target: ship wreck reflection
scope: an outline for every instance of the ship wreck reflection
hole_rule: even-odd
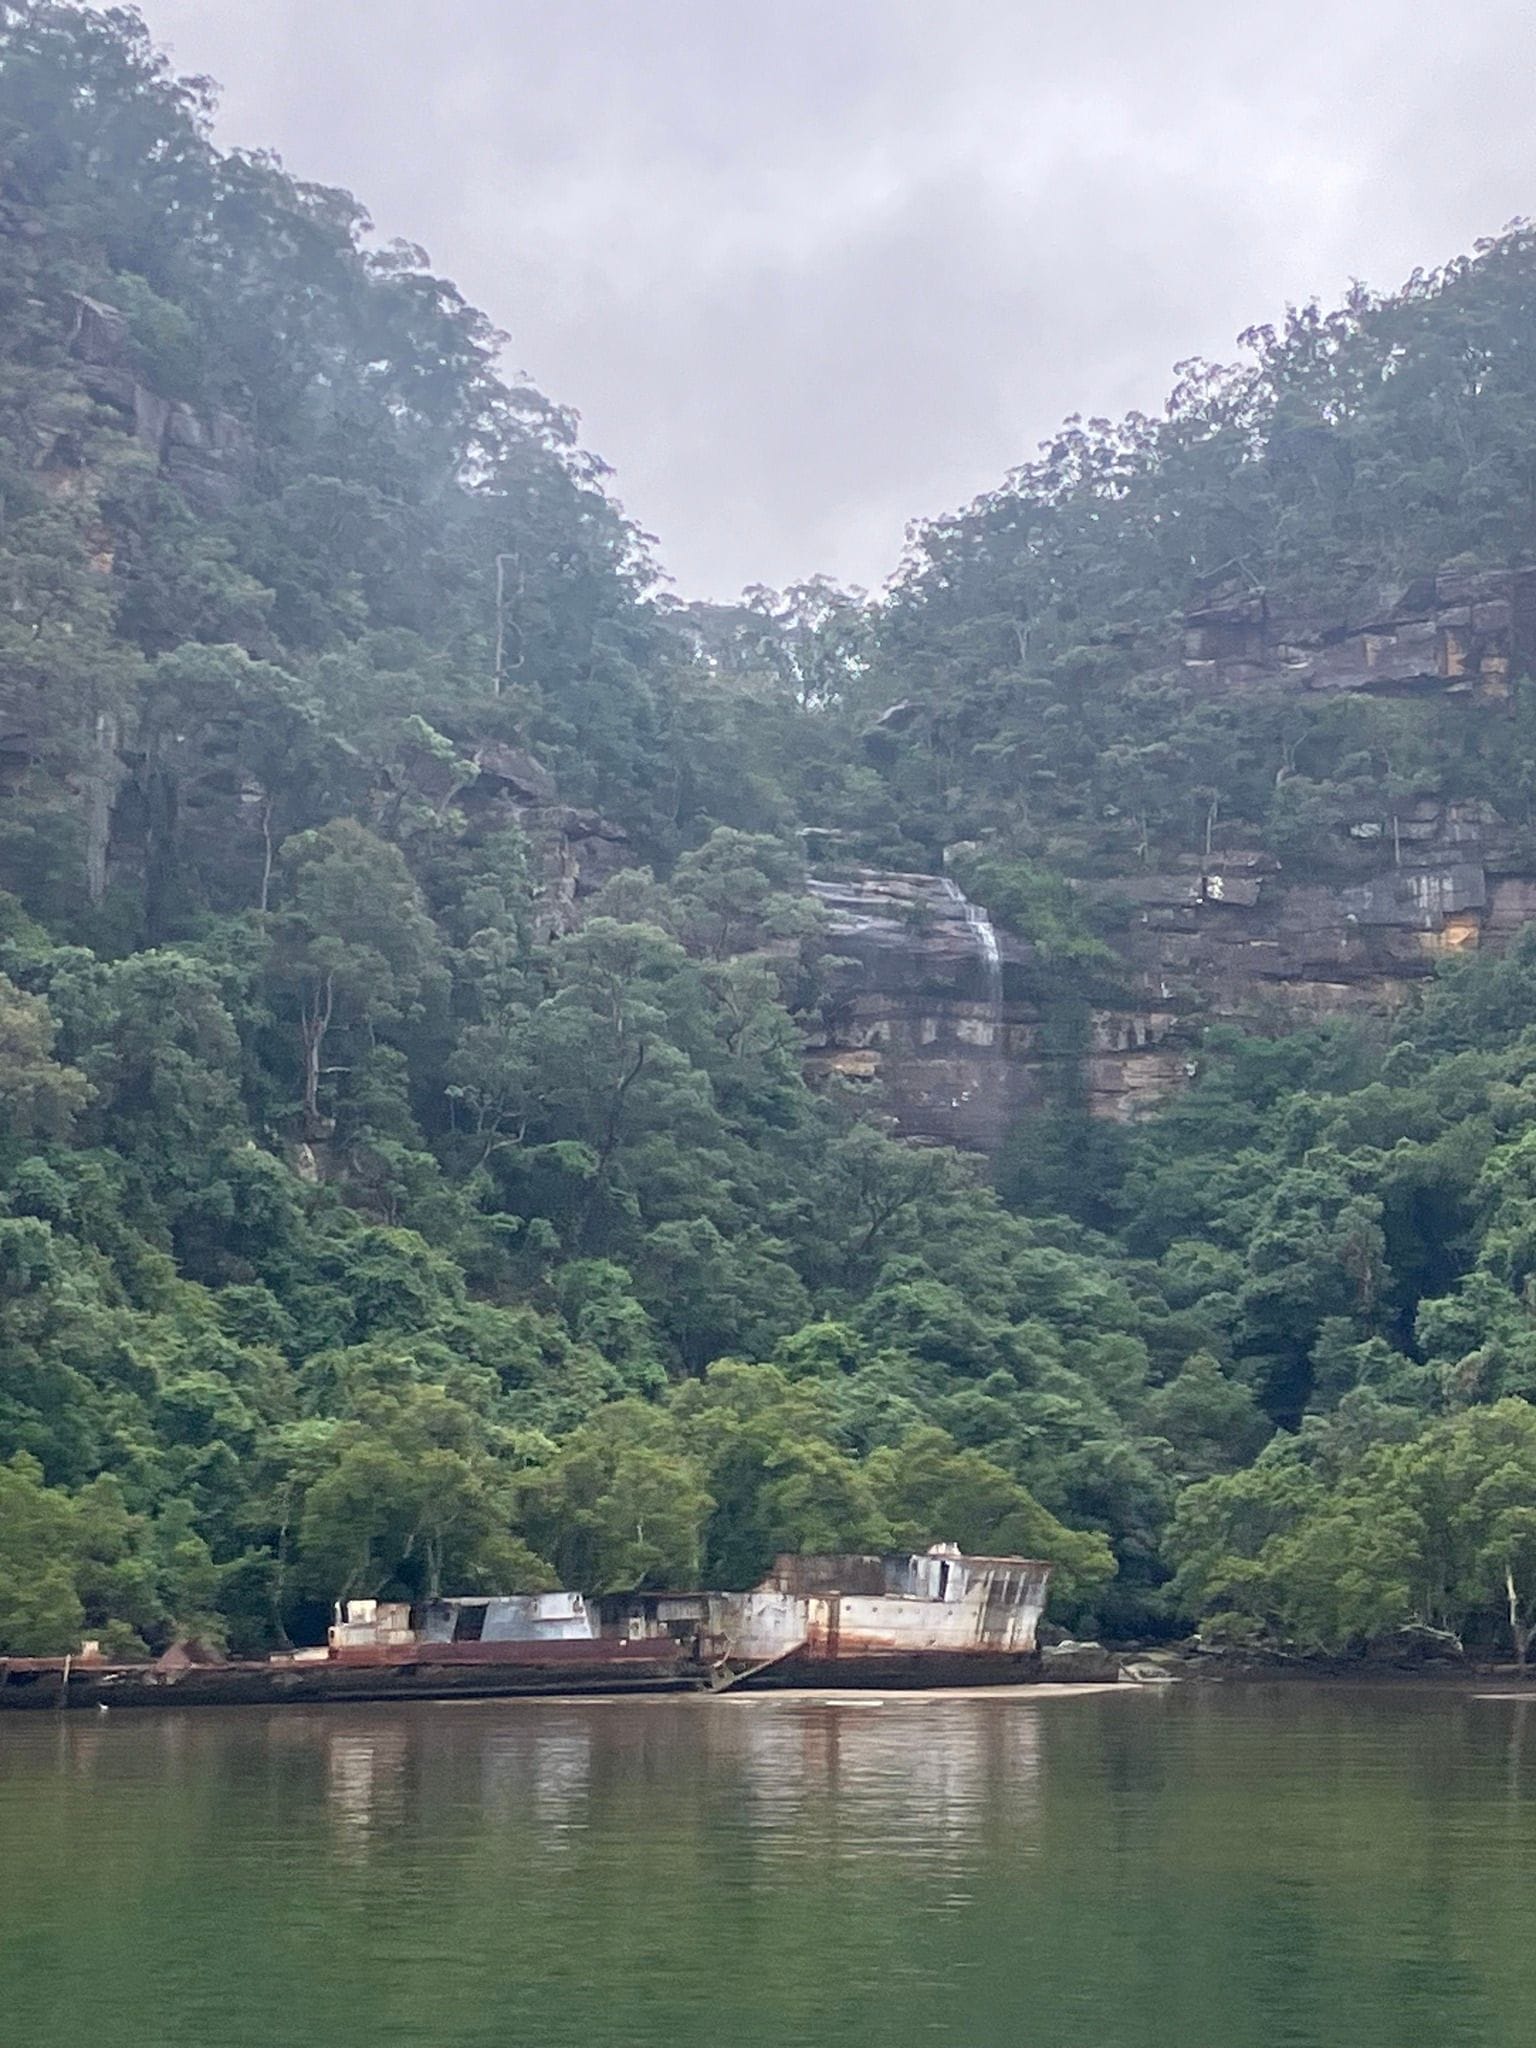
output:
[[[407,1776],[412,1746],[407,1728],[384,1723],[362,1729],[327,1730],[325,1746],[326,1802],[338,1848],[347,1860],[356,1860],[365,1854],[374,1836],[383,1829],[401,1824],[407,1812]]]
[[[731,1742],[754,1828],[818,1840],[838,1855],[906,1857],[928,1862],[948,1851],[969,1854],[979,1837],[1001,1824],[1026,1836],[1039,1803],[1040,1722],[1037,1710],[999,1702],[925,1702],[908,1700],[886,1706],[866,1703],[742,1703],[722,1709],[716,1746]]]
[[[454,1815],[455,1832],[469,1838],[490,1828],[510,1826],[534,1836],[546,1853],[584,1825],[593,1771],[593,1730],[577,1713],[545,1718],[536,1710],[490,1720],[478,1713],[462,1715],[429,1709],[401,1714],[391,1711],[333,1728],[322,1719],[309,1725],[323,1740],[325,1803],[336,1844],[351,1860],[377,1839],[426,1812]]]
[[[805,1858],[838,1861],[876,1858],[931,1870],[970,1863],[979,1845],[1005,1832],[1026,1851],[1036,1831],[1042,1772],[1040,1711],[1020,1701],[849,1698],[843,1701],[798,1697],[638,1702],[490,1703],[472,1710],[390,1710],[333,1726],[316,1716],[308,1731],[321,1737],[324,1803],[336,1852],[352,1863],[424,1811],[468,1850],[477,1839],[498,1838],[533,1863],[564,1864],[580,1854],[594,1832],[663,1821],[674,1848],[728,1830],[755,1866]]]

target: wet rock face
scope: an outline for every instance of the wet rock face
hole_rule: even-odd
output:
[[[456,800],[479,832],[515,825],[528,841],[538,928],[549,939],[571,930],[579,920],[579,904],[617,873],[635,861],[624,828],[597,813],[560,802],[554,777],[534,755],[502,742],[485,742],[472,748],[478,775]]]
[[[1343,1015],[1390,1015],[1450,952],[1500,948],[1536,917],[1536,847],[1485,802],[1448,794],[1397,805],[1366,802],[1300,875],[1260,844],[1217,841],[1213,852],[1078,885],[1117,912],[1113,942],[1125,965],[1126,1006],[1093,1013],[1080,1078],[1094,1113],[1128,1121],[1159,1105],[1192,1074],[1202,1026],[1217,1019],[1273,1031]],[[908,1135],[993,1150],[1016,1116],[1046,1099],[1059,1053],[1045,1045],[1028,947],[999,935],[999,972],[990,984],[977,926],[952,886],[938,877],[863,871],[811,886],[830,914],[833,951],[848,958],[810,1047],[809,1070],[881,1083],[883,1103]],[[1305,695],[1347,692],[1497,703],[1509,697],[1512,677],[1536,672],[1536,570],[1475,572],[1450,567],[1392,589],[1369,589],[1333,617],[1280,611],[1260,593],[1241,592],[1186,619],[1185,672],[1215,698],[1265,684]]]
[[[1409,695],[1438,692],[1465,697],[1507,697],[1511,678],[1536,669],[1536,570],[1471,570],[1450,566],[1394,587],[1370,586],[1334,616],[1274,606],[1263,592],[1239,592],[1186,616],[1184,650],[1185,667],[1224,691],[1278,679],[1299,691]]]
[[[1115,907],[1121,920],[1113,941],[1125,964],[1126,1006],[1091,1013],[1080,1081],[1094,1114],[1129,1122],[1156,1108],[1193,1073],[1201,1028],[1217,1020],[1280,1031],[1343,1015],[1391,1015],[1450,953],[1501,948],[1536,917],[1536,877],[1530,853],[1484,803],[1425,801],[1412,805],[1365,836],[1356,876],[1335,883],[1291,877],[1265,849],[1239,847],[1182,859],[1162,874],[1139,873],[1081,884],[1086,894]],[[828,913],[833,995],[809,1035],[808,1072],[880,1084],[882,1104],[907,1136],[993,1151],[1017,1116],[1047,1100],[1061,1053],[1046,1042],[1030,947],[997,933],[998,970],[990,976],[980,931],[952,884],[934,876],[866,871],[809,885]]]
[[[878,1090],[880,1105],[909,1137],[989,1149],[998,1144],[1015,1116],[1031,1099],[1031,1077],[1024,1066],[1018,1006],[1007,1001],[1008,958],[991,965],[986,944],[954,885],[930,875],[860,869],[836,881],[812,880],[808,886],[827,914],[833,996],[809,1032],[807,1070],[813,1080],[834,1076]]]
[[[82,385],[91,397],[121,413],[134,438],[152,453],[167,479],[179,486],[189,501],[206,513],[219,514],[233,509],[246,494],[255,462],[254,440],[241,420],[219,409],[200,414],[187,404],[162,397],[143,381],[135,369],[128,322],[119,309],[81,294],[74,302],[74,326],[68,342]]]
[[[835,1077],[878,1090],[879,1106],[908,1138],[995,1151],[1019,1114],[1044,1103],[1059,1054],[1047,1045],[1040,1008],[1023,992],[1033,955],[1025,942],[992,931],[983,914],[943,877],[857,868],[834,880],[812,880],[808,886],[827,914],[832,994],[808,1029],[806,1070],[813,1080]],[[1171,1010],[1152,1008],[1092,1014],[1082,1068],[1089,1101],[1097,1113],[1125,1119],[1144,1112],[1184,1079],[1188,1057]]]

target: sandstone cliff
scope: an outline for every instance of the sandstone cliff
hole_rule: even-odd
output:
[[[863,869],[808,885],[827,914],[827,942],[835,959],[831,995],[808,1028],[807,1069],[814,1078],[836,1075],[849,1084],[879,1085],[881,1106],[911,1138],[994,1150],[1018,1114],[1043,1105],[1068,1058],[1096,1114],[1124,1117],[1164,1095],[1184,1077],[1189,1057],[1175,1012],[1161,1005],[1089,1012],[1084,1046],[1054,1045],[1035,990],[1041,977],[1025,942],[993,931],[988,920],[946,877]]]
[[[1327,1017],[1390,1014],[1449,952],[1501,946],[1536,917],[1536,846],[1486,802],[1450,793],[1399,804],[1367,801],[1298,874],[1239,822],[1217,828],[1210,851],[1076,885],[1104,908],[1121,968],[1122,998],[1076,1009],[1074,1037],[1065,1043],[1050,1014],[1051,976],[1026,942],[994,927],[947,876],[849,866],[807,883],[826,916],[827,996],[805,1023],[808,1073],[868,1089],[898,1129],[915,1140],[995,1150],[1017,1117],[1059,1098],[1066,1078],[1093,1114],[1125,1122],[1149,1112],[1194,1073],[1201,1030],[1215,1020],[1273,1032]],[[1272,613],[1262,595],[1241,594],[1186,621],[1185,675],[1214,697],[1248,688],[1443,696],[1452,703],[1503,700],[1515,675],[1536,667],[1536,572],[1462,574],[1450,569],[1330,621]],[[515,821],[533,848],[541,928],[550,935],[574,923],[581,901],[630,858],[622,831],[598,815],[561,804],[551,776],[529,754],[494,743],[475,749],[478,777],[457,799],[478,829]]]
[[[212,513],[226,512],[247,494],[256,459],[255,441],[244,423],[228,411],[213,409],[201,413],[188,404],[161,396],[135,369],[127,320],[119,309],[81,294],[74,300],[73,327],[67,341],[83,389],[95,400],[117,412],[136,442],[153,457],[162,473],[199,509]]]
[[[1080,1053],[1068,1056],[1045,1033],[1027,946],[1002,934],[1000,980],[989,986],[976,929],[951,883],[935,877],[861,870],[810,885],[830,914],[830,943],[848,961],[810,1038],[809,1070],[882,1085],[884,1103],[910,1136],[992,1149],[1017,1114],[1041,1103],[1062,1057],[1079,1058],[1081,1090],[1094,1114],[1130,1120],[1167,1097],[1192,1071],[1201,1027],[1220,1019],[1272,1031],[1330,1016],[1391,1013],[1449,952],[1501,946],[1536,917],[1536,845],[1485,802],[1447,792],[1398,805],[1367,801],[1298,874],[1240,824],[1213,831],[1211,852],[1182,856],[1160,873],[1139,867],[1077,885],[1105,907],[1124,968],[1125,1001],[1090,1012]],[[1307,694],[1350,692],[1495,704],[1509,696],[1512,678],[1536,670],[1536,571],[1467,573],[1453,567],[1394,592],[1373,592],[1333,619],[1274,611],[1261,593],[1240,593],[1187,619],[1182,658],[1187,679],[1213,697],[1262,686]]]

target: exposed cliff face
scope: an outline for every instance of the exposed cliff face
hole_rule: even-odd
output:
[[[840,964],[832,973],[833,995],[809,1030],[807,1068],[814,1079],[836,1075],[849,1083],[879,1085],[881,1106],[909,1137],[992,1151],[1020,1113],[1043,1105],[1064,1059],[1072,1058],[1096,1113],[1126,1118],[1182,1080],[1189,1054],[1180,1041],[1177,1017],[1165,1007],[1091,1013],[1082,1054],[1053,1044],[1043,1011],[1024,991],[1038,982],[1037,966],[1024,942],[996,932],[950,881],[940,877],[864,869],[808,885],[828,915],[827,941]]]
[[[1448,793],[1395,807],[1385,795],[1362,804],[1314,853],[1310,876],[1297,876],[1261,845],[1230,845],[1176,862],[1170,873],[1138,873],[1093,886],[1095,894],[1127,906],[1131,919],[1122,945],[1137,988],[1188,1012],[1262,1022],[1393,1008],[1446,952],[1501,945],[1536,916],[1536,847],[1486,803]],[[1536,571],[1473,573],[1445,569],[1399,593],[1375,595],[1338,620],[1301,619],[1271,612],[1262,596],[1244,597],[1190,618],[1185,645],[1186,668],[1216,694],[1279,681],[1300,694],[1345,692],[1499,702],[1510,694],[1512,676],[1536,669]]]
[[[1536,846],[1486,803],[1449,793],[1393,807],[1384,799],[1364,804],[1298,874],[1241,826],[1213,833],[1213,851],[1078,885],[1118,914],[1112,941],[1124,960],[1127,1004],[1090,1015],[1080,1083],[1094,1113],[1127,1121],[1154,1107],[1187,1078],[1203,1024],[1227,1019],[1268,1031],[1343,1014],[1386,1014],[1403,1003],[1446,953],[1501,946],[1536,917]],[[912,1136],[992,1149],[1018,1113],[1040,1104],[1063,1057],[1022,986],[1040,987],[1025,946],[1001,937],[1001,989],[989,1002],[976,935],[950,885],[933,877],[860,871],[845,881],[811,885],[830,913],[832,945],[852,963],[838,975],[838,997],[811,1038],[810,1071],[878,1081],[897,1124]],[[1271,608],[1262,594],[1244,594],[1189,617],[1183,650],[1187,674],[1216,696],[1260,686],[1495,703],[1511,694],[1511,678],[1536,671],[1536,571],[1469,573],[1449,568],[1397,592],[1371,592],[1337,618],[1302,617]]]
[[[624,828],[596,812],[560,803],[554,777],[529,753],[504,743],[490,742],[473,749],[478,776],[457,799],[479,831],[515,824],[528,840],[535,890],[535,909],[541,937],[552,938],[571,929],[577,921],[579,902],[634,860]]]
[[[1536,915],[1536,877],[1496,871],[1491,845],[1459,837],[1462,806],[1421,807],[1409,823],[1428,825],[1434,837],[1403,849],[1402,863],[1353,883],[1292,882],[1271,855],[1250,848],[1191,860],[1171,873],[1138,875],[1092,885],[1096,895],[1127,907],[1131,925],[1120,943],[1140,989],[1182,1009],[1257,1020],[1274,1007],[1309,1016],[1393,1007],[1445,952],[1501,942]]]
[[[1449,566],[1396,589],[1370,588],[1332,617],[1272,604],[1264,592],[1245,592],[1187,615],[1184,647],[1185,667],[1218,690],[1236,690],[1278,677],[1299,691],[1411,694],[1442,691],[1455,696],[1507,697],[1511,678],[1536,669],[1536,570],[1470,570]]]
[[[200,413],[184,402],[166,399],[141,378],[134,368],[127,321],[119,309],[82,295],[74,301],[74,326],[68,342],[81,384],[91,397],[119,413],[133,438],[153,456],[162,472],[199,509],[214,514],[230,510],[246,493],[255,460],[255,444],[245,424],[226,411]]]

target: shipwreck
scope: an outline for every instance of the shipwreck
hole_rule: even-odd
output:
[[[1018,1682],[1038,1674],[1036,1635],[1052,1570],[1048,1563],[1013,1557],[966,1556],[950,1543],[920,1553],[781,1555],[758,1587],[739,1592],[640,1589],[586,1598],[579,1592],[462,1596],[411,1603],[369,1599],[339,1602],[326,1644],[256,1660],[230,1661],[195,1643],[176,1644],[152,1663],[109,1663],[92,1644],[65,1658],[0,1657],[0,1708],[303,1703],[723,1690],[738,1687],[817,1685],[907,1687]]]
[[[1031,1674],[1037,1662],[1036,1630],[1043,1611],[1051,1568],[1047,1563],[1012,1557],[965,1556],[954,1545],[940,1544],[922,1553],[781,1555],[758,1588],[738,1593],[637,1592],[605,1596],[596,1603],[601,1634],[639,1644],[670,1638],[705,1645],[714,1664],[737,1681],[794,1685],[823,1683],[913,1686],[1012,1681]]]

